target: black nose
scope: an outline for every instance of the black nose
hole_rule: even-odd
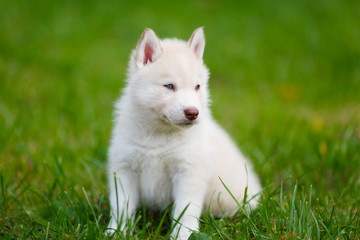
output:
[[[199,113],[198,109],[194,107],[190,107],[186,109],[185,108],[184,113],[187,119],[191,120],[191,121],[196,119],[198,117]]]

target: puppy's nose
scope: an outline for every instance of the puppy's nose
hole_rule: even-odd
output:
[[[191,121],[196,119],[198,117],[199,113],[198,109],[194,107],[190,107],[186,109],[185,108],[184,113],[187,119],[191,120]]]

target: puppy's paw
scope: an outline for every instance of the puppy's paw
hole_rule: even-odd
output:
[[[115,229],[111,229],[109,228],[105,231],[105,235],[110,236],[111,236],[115,233]]]

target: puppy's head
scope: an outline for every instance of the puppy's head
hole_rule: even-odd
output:
[[[202,60],[205,44],[205,40],[204,33],[202,28],[198,28],[193,33],[187,42],[175,39],[168,39],[160,40],[152,29],[145,29],[135,49],[132,54],[129,69],[128,90],[140,110],[144,112],[149,121],[158,120],[164,124],[181,128],[188,127],[200,122],[203,115],[207,113],[208,105],[208,94],[207,85],[209,73]]]

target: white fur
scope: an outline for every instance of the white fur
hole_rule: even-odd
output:
[[[244,195],[244,190],[248,186],[248,198],[261,191],[261,185],[249,162],[243,156],[229,137],[212,118],[209,109],[209,95],[207,87],[209,73],[202,60],[205,43],[203,28],[198,28],[187,42],[175,39],[159,40],[151,29],[146,29],[130,59],[127,83],[122,96],[116,104],[116,118],[109,153],[109,178],[110,200],[112,209],[108,232],[111,233],[119,227],[122,232],[125,228],[124,219],[134,219],[134,211],[145,203],[147,208],[163,210],[174,202],[173,218],[177,220],[186,207],[188,207],[171,235],[175,238],[178,233],[177,239],[187,239],[192,232],[199,229],[198,220],[203,209],[209,209],[214,216],[231,215],[237,210],[237,205],[218,178],[220,177],[236,198],[241,201]],[[184,110],[191,107],[198,109],[199,114],[196,120],[191,121],[185,117]],[[115,190],[114,173],[117,175],[118,197]],[[174,84],[175,91],[163,86],[168,84]],[[254,207],[258,201],[256,197],[249,203]],[[122,212],[124,215],[123,224],[118,226]],[[194,90],[199,83],[200,89]]]

